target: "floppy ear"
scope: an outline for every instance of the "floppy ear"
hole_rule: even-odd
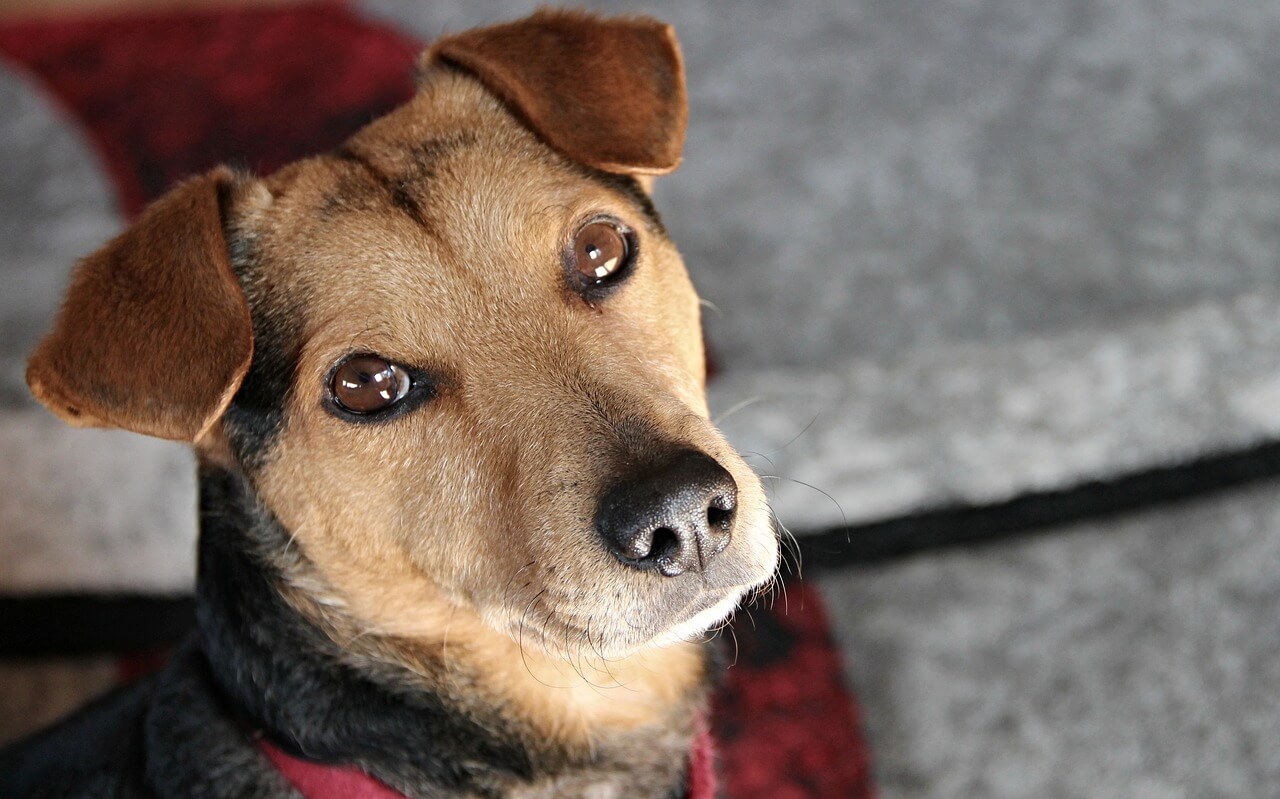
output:
[[[195,441],[218,420],[243,378],[252,356],[252,326],[247,303],[230,265],[222,223],[221,198],[235,180],[229,169],[220,168],[182,183],[146,209],[133,226],[78,265],[53,329],[36,348],[28,363],[27,382],[36,398],[65,420],[75,425],[117,427],[169,439]]]
[[[678,43],[671,27],[646,17],[606,19],[585,12],[543,10],[516,22],[463,32],[436,42],[423,57],[423,67],[449,63],[472,73],[491,91],[511,105],[531,129],[562,154],[581,163],[612,173],[661,174],[673,171],[679,164],[687,122],[687,105],[684,70]]]

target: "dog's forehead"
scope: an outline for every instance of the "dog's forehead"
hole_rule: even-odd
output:
[[[272,260],[291,262],[272,266],[296,271],[299,282],[319,281],[330,287],[358,278],[371,287],[392,276],[400,286],[412,274],[423,280],[425,292],[460,281],[470,285],[501,273],[504,287],[553,278],[545,269],[519,269],[520,262],[544,258],[563,242],[566,226],[590,211],[614,213],[637,224],[650,222],[646,199],[629,178],[611,178],[564,160],[524,128],[508,109],[471,79],[450,74],[423,88],[410,102],[367,126],[333,152],[288,167],[267,181],[275,198],[258,241]]]
[[[411,102],[366,127],[335,151],[288,167],[266,181],[273,199],[263,212],[253,236],[257,270],[273,285],[302,300],[287,303],[301,309],[302,334],[314,349],[343,349],[357,336],[360,346],[408,355],[416,349],[482,348],[508,339],[543,337],[569,310],[561,256],[575,227],[595,215],[608,214],[666,239],[648,198],[633,179],[596,172],[562,158],[529,132],[501,103],[464,76],[446,76],[423,89]]]
[[[408,103],[365,127],[332,152],[292,165],[271,178],[269,184],[277,200],[270,216],[280,235],[292,235],[300,230],[345,232],[344,228],[391,227],[414,221],[421,232],[435,239],[456,232],[451,229],[478,202],[493,210],[500,198],[520,199],[509,190],[520,183],[529,184],[549,171],[550,160],[542,147],[485,93],[463,82],[448,90],[422,91]],[[472,213],[471,224],[484,224],[503,215]]]

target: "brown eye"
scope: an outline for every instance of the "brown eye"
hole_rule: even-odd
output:
[[[576,277],[580,284],[588,287],[601,284],[616,274],[628,264],[631,254],[631,247],[627,236],[616,223],[605,221],[596,221],[583,226],[574,237],[571,246],[570,266],[577,272]]]
[[[411,378],[404,369],[380,357],[373,355],[358,355],[350,358],[337,367],[331,379],[331,391],[336,404],[346,411],[357,414],[370,414],[387,408],[404,398],[411,387]]]

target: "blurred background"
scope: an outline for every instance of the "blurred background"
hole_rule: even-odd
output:
[[[688,3],[589,2],[600,11],[650,13],[676,25],[687,63],[691,117],[683,167],[656,184],[656,201],[706,300],[713,414],[768,482],[779,522],[799,538],[804,578],[790,581],[805,602],[757,612],[760,653],[812,644],[825,660],[749,658],[722,711],[763,701],[799,738],[778,772],[749,775],[751,750],[726,748],[726,767],[741,772],[740,797],[1231,797],[1272,795],[1280,775],[1280,381],[1280,3],[1092,0],[836,0]],[[535,2],[217,3],[8,0],[0,16],[0,740],[10,739],[153,664],[189,624],[194,534],[194,471],[185,449],[123,433],[68,430],[27,397],[22,363],[55,309],[70,267],[179,177],[224,161],[263,172],[330,146],[410,94],[413,54],[438,34],[525,15]],[[785,686],[805,667],[824,670],[833,694],[751,693],[753,673]],[[819,720],[835,718],[843,731],[830,752],[806,761]]]

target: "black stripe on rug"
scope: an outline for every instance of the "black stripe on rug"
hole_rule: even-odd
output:
[[[0,597],[0,657],[71,656],[138,652],[170,646],[178,641],[194,627],[194,600],[188,596],[151,596],[96,594],[60,594]]]
[[[1191,501],[1280,476],[1280,441],[1233,453],[1209,456],[1179,464],[1082,484],[1068,489],[1027,494],[991,505],[942,508],[896,518],[845,527],[798,537],[805,572],[872,565],[942,550],[987,544],[1043,533],[1070,524],[1103,519]]]

